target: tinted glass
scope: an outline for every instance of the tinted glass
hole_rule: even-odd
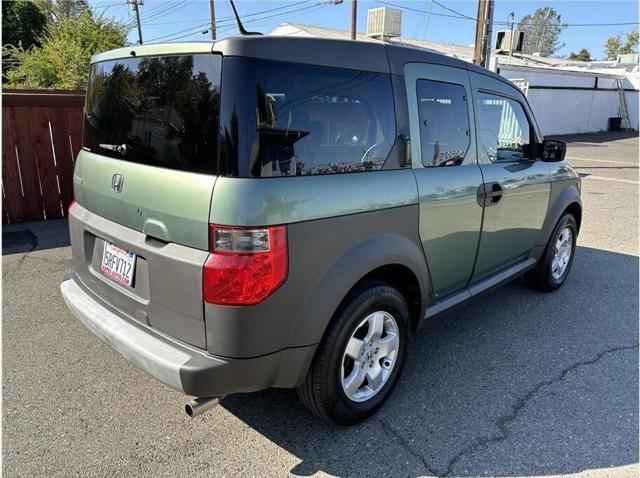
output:
[[[221,59],[218,55],[205,54],[201,55],[133,58],[96,63],[91,66],[86,102],[84,146],[94,152],[124,160],[173,169],[212,174],[217,173],[217,137]]]
[[[477,97],[478,109],[478,129],[481,148],[491,161],[511,161],[524,159],[523,145],[530,144],[530,125],[521,104],[514,100],[499,96],[480,92]]]
[[[462,85],[426,80],[417,80],[417,94],[420,125],[420,138],[423,164],[427,167],[457,166],[463,163],[470,143],[468,110],[465,89]]]
[[[221,169],[229,174],[256,177],[269,177],[326,174],[376,170],[381,168],[389,154],[395,138],[395,118],[390,76],[366,72],[244,58],[225,58],[222,83],[223,93],[220,130],[221,146]]]

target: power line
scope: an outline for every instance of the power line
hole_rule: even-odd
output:
[[[470,19],[475,21],[476,19],[465,14],[459,12],[451,8],[450,8],[435,0],[432,0],[432,2],[444,9],[449,11],[461,17]]]
[[[161,2],[157,2],[158,4],[157,6],[153,7],[150,8],[147,12],[147,14],[150,14],[159,10],[167,8],[168,6],[166,3]],[[168,5],[170,6],[171,4]]]
[[[428,13],[428,11],[405,6],[393,3],[380,0],[376,0],[377,3],[394,7],[406,10],[411,11],[422,13]],[[458,19],[471,20],[476,21],[476,18],[469,17],[465,16],[461,16],[458,14],[454,15],[434,12],[431,12],[431,15],[444,17]]]
[[[164,17],[168,15],[173,14],[189,5],[191,1],[182,0],[176,3],[173,3],[161,10],[154,11],[153,13],[142,15],[142,20],[148,20],[152,18],[158,19]]]
[[[145,18],[149,18],[169,10],[186,2],[182,0],[177,2],[168,2],[165,4],[160,3],[157,7],[152,8],[148,11],[145,12]]]
[[[149,42],[163,39],[176,36],[186,32],[191,32],[190,34],[196,33],[203,28],[210,26],[210,22],[207,22],[202,24],[195,27],[191,27],[183,30],[157,37],[154,38],[150,40],[148,40]]]
[[[141,22],[143,22],[146,26],[148,20],[152,18],[158,19],[168,15],[173,14],[192,3],[192,1],[181,0],[180,2],[171,4],[168,6],[157,7],[151,14],[147,13],[146,15],[140,15]],[[136,21],[130,22],[126,25],[131,28],[136,26]]]
[[[263,24],[269,19],[275,17],[282,16],[295,13],[296,12],[300,12],[307,9],[307,13],[311,13],[323,8],[332,3],[330,0],[328,1],[320,2],[313,4],[308,7],[301,8],[280,14],[249,20],[243,23]]]
[[[293,7],[302,4],[308,4],[310,0],[304,0],[283,7],[279,7],[243,15],[242,18],[253,17],[259,17],[246,20],[243,19],[243,24],[251,24],[282,16],[289,15],[305,10],[309,12],[316,10],[331,3],[331,1],[324,1],[287,11],[265,16],[262,14]],[[205,34],[209,33],[209,28],[200,31],[203,27],[207,27],[211,24],[208,22],[203,24],[185,29],[180,31],[154,38],[148,41],[164,40],[167,41],[173,41],[186,38],[198,34]],[[224,22],[220,29],[221,31],[236,26],[234,17],[226,17],[217,22],[217,26]]]
[[[562,25],[566,27],[589,27],[612,26],[624,26],[639,25],[640,22],[617,22],[615,23],[563,23]],[[477,18],[461,14],[456,11],[457,15],[454,15],[432,12],[431,15],[451,18],[465,20],[477,21]],[[424,13],[428,13],[427,11],[397,4],[381,0],[374,0],[378,3],[406,10]],[[545,23],[519,23],[519,25],[528,26],[538,26],[545,25]],[[503,21],[495,21],[494,24],[509,25],[509,22]],[[441,6],[443,5],[435,1],[434,2]],[[444,7],[453,12],[454,10]]]
[[[269,9],[267,10],[256,12],[241,15],[241,17],[245,17],[244,18],[259,14],[270,13],[274,11],[276,11],[293,7],[299,5],[307,3],[308,3],[312,0],[303,0],[301,1],[300,1],[283,6]],[[234,17],[228,17],[228,19],[234,19]]]
[[[210,32],[208,29],[201,31],[195,31],[170,39],[170,41],[180,40],[191,37],[195,35],[204,35]],[[237,28],[237,24],[231,22],[226,25],[218,28],[218,33],[222,32],[226,32],[233,29]],[[310,13],[315,11],[324,7],[329,3],[323,1],[322,3],[313,5],[308,8],[307,12]],[[243,24],[260,24],[265,22],[268,19],[266,18],[257,18],[247,21],[243,21]],[[301,11],[306,9],[298,9],[293,11],[289,12],[282,13],[281,15],[297,12]]]

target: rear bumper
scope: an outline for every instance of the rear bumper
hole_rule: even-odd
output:
[[[119,313],[90,292],[75,274],[61,283],[61,293],[72,314],[97,336],[121,354],[126,359],[171,388],[188,395],[208,397],[240,392],[249,392],[274,387],[294,387],[302,381],[300,365],[311,361],[315,346],[289,349],[255,358],[235,359],[213,356],[201,350],[170,338],[148,326]]]

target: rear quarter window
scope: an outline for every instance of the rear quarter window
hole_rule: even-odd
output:
[[[223,97],[221,111],[221,170],[226,170],[228,174],[255,177],[274,177],[329,174],[381,170],[391,150],[396,136],[395,118],[390,76],[375,73],[245,58],[225,58],[223,72]]]

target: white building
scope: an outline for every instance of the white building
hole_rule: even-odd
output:
[[[613,62],[584,62],[515,53],[510,57],[507,52],[492,50],[491,69],[514,82],[525,92],[544,135],[582,133],[608,130],[608,118],[621,116],[622,94],[626,100],[630,126],[634,130],[639,130],[639,99],[640,75],[637,65],[626,65]],[[281,36],[305,36],[350,39],[349,31],[294,23],[282,23],[269,34]],[[385,41],[436,51],[446,55],[469,61],[473,60],[473,47],[405,38],[389,38]],[[359,32],[356,39],[364,41],[381,41]]]

